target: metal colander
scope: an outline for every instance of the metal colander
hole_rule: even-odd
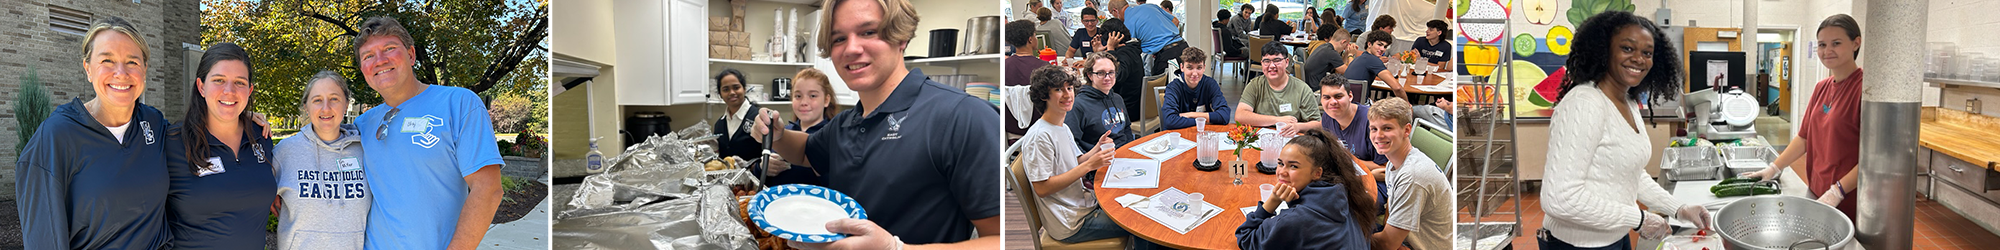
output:
[[[1713,215],[1716,230],[1723,236],[1730,249],[1843,249],[1853,242],[1854,225],[1848,217],[1833,207],[1806,198],[1782,195],[1760,195],[1743,198],[1727,205]]]

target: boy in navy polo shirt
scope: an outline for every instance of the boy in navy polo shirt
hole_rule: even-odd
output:
[[[412,71],[415,53],[407,33],[393,17],[374,17],[360,24],[361,33],[356,40],[361,73],[369,86],[381,94],[385,103],[370,109],[355,120],[361,130],[364,166],[391,166],[371,169],[364,173],[370,187],[375,190],[367,225],[365,249],[471,249],[481,241],[501,200],[500,167],[503,163],[499,155],[488,113],[479,97],[468,89],[446,86],[432,86],[418,81]]]
[[[812,166],[825,171],[827,187],[851,196],[869,213],[869,220],[843,219],[826,223],[830,232],[852,235],[832,243],[811,244],[792,242],[794,246],[812,249],[901,249],[908,245],[937,244],[927,247],[955,249],[999,249],[999,173],[1001,142],[998,132],[1001,120],[996,106],[929,79],[920,70],[904,68],[902,57],[919,19],[908,0],[832,0],[827,4],[832,14],[822,16],[819,43],[822,57],[828,57],[847,86],[859,94],[858,107],[840,112],[815,134],[780,130],[769,138],[770,149],[797,165]],[[765,109],[758,118],[755,139],[764,140],[777,122],[777,112]]]

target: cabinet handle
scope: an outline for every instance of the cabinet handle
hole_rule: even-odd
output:
[[[1964,172],[1963,168],[1960,167],[1955,165],[1948,165],[1947,167],[1951,170],[1956,174],[1958,174],[1962,175]]]

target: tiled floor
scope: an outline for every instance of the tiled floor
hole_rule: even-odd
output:
[[[1916,225],[1913,245],[1913,249],[1994,249],[2000,246],[2000,236],[1982,228],[1934,200],[1918,197],[1916,201]],[[1522,205],[1525,209],[1522,213],[1523,235],[1515,238],[1512,245],[1515,249],[1538,249],[1532,232],[1542,227],[1543,214],[1540,208],[1538,193],[1532,192],[1522,194]],[[1512,220],[1511,216],[1496,216],[1484,218],[1488,220]],[[1460,222],[1470,222],[1470,216],[1461,215]],[[1497,211],[1513,211],[1509,208],[1503,207]]]

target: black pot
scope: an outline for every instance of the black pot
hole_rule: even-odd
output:
[[[930,31],[930,46],[928,52],[928,56],[933,58],[953,56],[957,50],[959,29],[936,29]]]
[[[661,112],[641,112],[628,117],[625,122],[626,129],[628,138],[624,139],[624,146],[627,147],[638,143],[653,135],[663,135],[672,132],[670,124],[672,118]]]

